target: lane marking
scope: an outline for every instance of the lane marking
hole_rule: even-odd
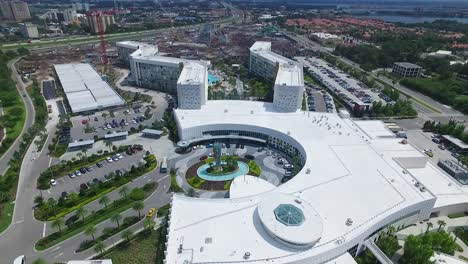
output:
[[[20,220],[16,222],[14,223],[17,224],[24,222],[24,220]]]
[[[44,222],[43,227],[42,237],[44,238],[46,233],[46,222]]]
[[[59,254],[53,257],[56,258],[57,258],[63,255],[63,253],[61,253]]]
[[[158,182],[170,176],[168,175],[165,176],[160,179],[156,181],[158,181]]]
[[[53,252],[54,251],[58,251],[56,250],[60,249],[60,246],[57,247],[51,250]]]

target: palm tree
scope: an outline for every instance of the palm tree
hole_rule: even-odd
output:
[[[141,218],[141,211],[144,207],[144,203],[141,201],[135,201],[133,204],[132,208],[133,210],[138,211],[138,217]]]
[[[133,233],[130,229],[127,229],[123,231],[121,235],[121,236],[123,239],[127,239],[127,242],[130,242],[130,237],[131,237]]]
[[[426,223],[427,227],[425,232],[427,233],[429,230],[429,229],[433,227],[433,224],[430,222],[428,222]]]
[[[77,209],[76,212],[76,216],[80,218],[82,218],[83,224],[85,221],[85,216],[87,212],[87,210],[83,207],[81,207]]]
[[[117,224],[117,228],[120,228],[120,221],[122,218],[123,217],[119,214],[117,214],[113,215],[110,219],[112,223],[113,222]]]
[[[103,203],[104,205],[107,210],[107,206],[110,201],[110,199],[106,196],[104,196],[100,198],[99,203],[100,204],[102,205]]]
[[[122,197],[127,198],[127,196],[129,189],[125,184],[124,187],[123,185],[119,191],[119,193]]]
[[[199,197],[199,193],[192,188],[190,188],[186,193],[187,196],[190,197]]]
[[[128,122],[128,119],[127,118],[129,114],[129,110],[126,110],[123,112],[125,116],[126,122]]]
[[[103,252],[105,248],[105,246],[103,242],[102,241],[98,241],[95,245],[94,248],[95,252],[102,254],[103,254]]]
[[[83,155],[80,151],[78,154],[77,152],[77,156],[81,161],[83,157]]]
[[[85,230],[84,233],[89,236],[92,236],[93,241],[95,241],[95,235],[97,231],[97,228],[93,225],[88,226]]]
[[[108,147],[110,152],[111,150],[112,152],[113,143],[110,141],[109,140],[105,141],[106,148],[107,147]]]
[[[106,121],[108,120],[106,119],[108,115],[105,111],[104,113],[103,111],[102,116],[105,120]]]
[[[146,218],[144,222],[144,227],[151,231],[154,227],[155,223],[152,219],[148,218]]]
[[[438,220],[437,223],[439,225],[438,230],[439,233],[440,231],[446,224],[446,222],[442,220]]]
[[[86,157],[87,159],[87,155],[86,154],[88,150],[89,149],[85,148],[80,151],[83,153],[84,157]]]
[[[59,233],[61,233],[62,229],[63,226],[65,222],[63,218],[59,218],[55,219],[52,223],[52,227],[54,228],[58,228],[59,229]]]

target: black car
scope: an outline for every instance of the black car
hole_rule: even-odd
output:
[[[123,172],[119,169],[115,171],[116,175],[118,176],[122,176]]]
[[[243,144],[239,146],[241,147],[239,148],[244,149],[244,145]]]
[[[103,167],[103,164],[98,162],[97,164],[96,162],[96,166],[99,168]]]
[[[80,168],[80,172],[83,174],[84,174],[88,171],[84,168]]]
[[[93,170],[91,169],[93,168],[89,167],[84,168],[87,170],[85,171],[91,172]]]
[[[101,181],[97,178],[95,178],[91,181],[94,181],[92,182],[96,184],[100,182]]]
[[[80,184],[80,190],[87,190],[88,188],[88,187],[85,183],[81,183],[83,184]]]
[[[108,174],[106,174],[105,173],[104,178],[108,180],[112,178],[112,176]]]
[[[65,191],[61,193],[61,197],[64,198],[68,198],[68,193]]]

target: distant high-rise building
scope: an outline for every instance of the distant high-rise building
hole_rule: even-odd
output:
[[[89,3],[81,2],[74,2],[76,3],[72,3],[72,8],[76,10],[76,11],[80,11],[82,10],[86,11],[86,12],[90,10],[90,8]]]
[[[20,26],[20,31],[23,37],[31,39],[35,39],[39,38],[39,33],[36,25],[34,25],[30,23],[22,23]]]
[[[103,13],[99,15],[98,15],[94,13],[93,14],[89,14],[87,17],[88,26],[90,27],[91,31],[95,33],[99,33],[99,29],[98,20],[99,16],[101,17],[102,21],[102,28],[103,32],[106,32],[107,28],[112,25],[115,24],[115,19],[113,15],[109,14],[105,14]]]
[[[3,20],[14,21],[21,21],[32,18],[31,17],[29,9],[29,8],[27,3],[22,1],[4,1],[0,2],[0,9],[2,17]]]

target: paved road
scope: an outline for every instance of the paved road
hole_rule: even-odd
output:
[[[23,134],[33,125],[35,116],[35,112],[34,107],[30,98],[26,90],[26,86],[23,82],[16,69],[15,64],[19,59],[11,60],[7,65],[9,69],[10,69],[12,73],[11,77],[16,83],[16,87],[25,105],[25,109],[26,113],[24,126],[20,134],[15,141],[0,159],[0,175],[3,175],[9,167],[8,164],[14,153],[14,152],[18,150],[20,145]],[[24,93],[27,97],[22,97]]]

